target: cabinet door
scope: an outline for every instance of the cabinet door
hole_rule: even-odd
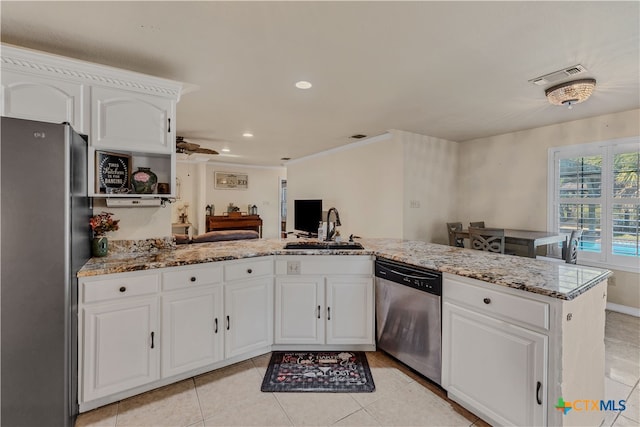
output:
[[[225,357],[228,358],[269,346],[273,343],[273,277],[264,277],[249,280],[226,283],[224,289],[225,297]]]
[[[114,304],[99,304],[88,306],[83,309],[83,388],[81,392],[81,401],[88,401],[115,393],[151,382],[159,378],[159,360],[158,307],[157,296],[145,298],[138,298],[134,301],[124,301]]]
[[[221,361],[224,355],[223,348],[224,340],[222,310],[222,286],[208,288],[174,292],[162,296],[162,377],[167,377]]]
[[[443,373],[442,384],[452,399],[467,405],[488,421],[501,425],[516,425],[525,426],[546,424],[547,354],[547,336],[466,309],[445,301],[443,305]]]
[[[374,317],[373,310],[374,304],[373,279],[366,277],[346,277],[327,277],[326,282],[326,307],[325,311],[326,321],[326,344],[374,344]]]
[[[275,344],[324,344],[324,308],[324,281],[322,277],[312,276],[291,277],[277,278],[275,286]]]
[[[121,90],[93,86],[91,96],[91,130],[92,138],[91,143],[93,147],[136,152],[172,154],[174,147],[175,123],[174,116],[174,101],[170,99]]]
[[[86,133],[83,110],[83,86],[80,84],[3,70],[2,75],[2,86],[3,90],[2,111],[3,116],[55,123],[69,122],[76,131]]]

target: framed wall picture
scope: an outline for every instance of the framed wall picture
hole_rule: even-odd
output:
[[[227,172],[214,172],[215,189],[248,189],[248,175],[239,173]]]
[[[95,161],[96,166],[95,191],[100,194],[125,194],[130,192],[131,156],[126,154],[97,151],[95,153],[96,158]]]

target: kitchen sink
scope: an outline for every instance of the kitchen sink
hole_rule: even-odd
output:
[[[310,242],[292,242],[286,243],[284,249],[315,249],[317,250],[328,249],[361,250],[364,249],[360,243],[356,242]]]

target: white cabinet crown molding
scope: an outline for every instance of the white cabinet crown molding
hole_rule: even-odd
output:
[[[152,76],[99,64],[95,64],[79,60],[5,44],[1,44],[0,67],[7,69],[52,77],[95,85],[109,86],[149,94],[153,94],[161,96],[169,96],[178,101],[182,92],[183,84],[179,82]]]

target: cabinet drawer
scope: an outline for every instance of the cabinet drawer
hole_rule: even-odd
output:
[[[229,263],[225,265],[225,281],[229,281],[250,278],[269,275],[273,275],[273,261],[271,257],[267,258],[253,259]]]
[[[182,267],[177,267],[162,274],[163,286],[163,290],[170,290],[190,288],[198,286],[214,284],[222,281],[222,265],[216,265],[214,266],[200,267],[196,268]]]
[[[446,301],[457,301],[473,308],[492,315],[549,330],[549,305],[545,303],[496,291],[479,285],[478,286],[461,282],[450,278],[445,278],[443,285],[443,299]]]
[[[156,293],[158,291],[159,279],[159,275],[155,274],[143,275],[130,277],[126,276],[115,278],[108,278],[100,280],[83,281],[81,282],[83,294],[83,298],[82,302],[87,303],[116,299],[120,299],[129,297]]]

